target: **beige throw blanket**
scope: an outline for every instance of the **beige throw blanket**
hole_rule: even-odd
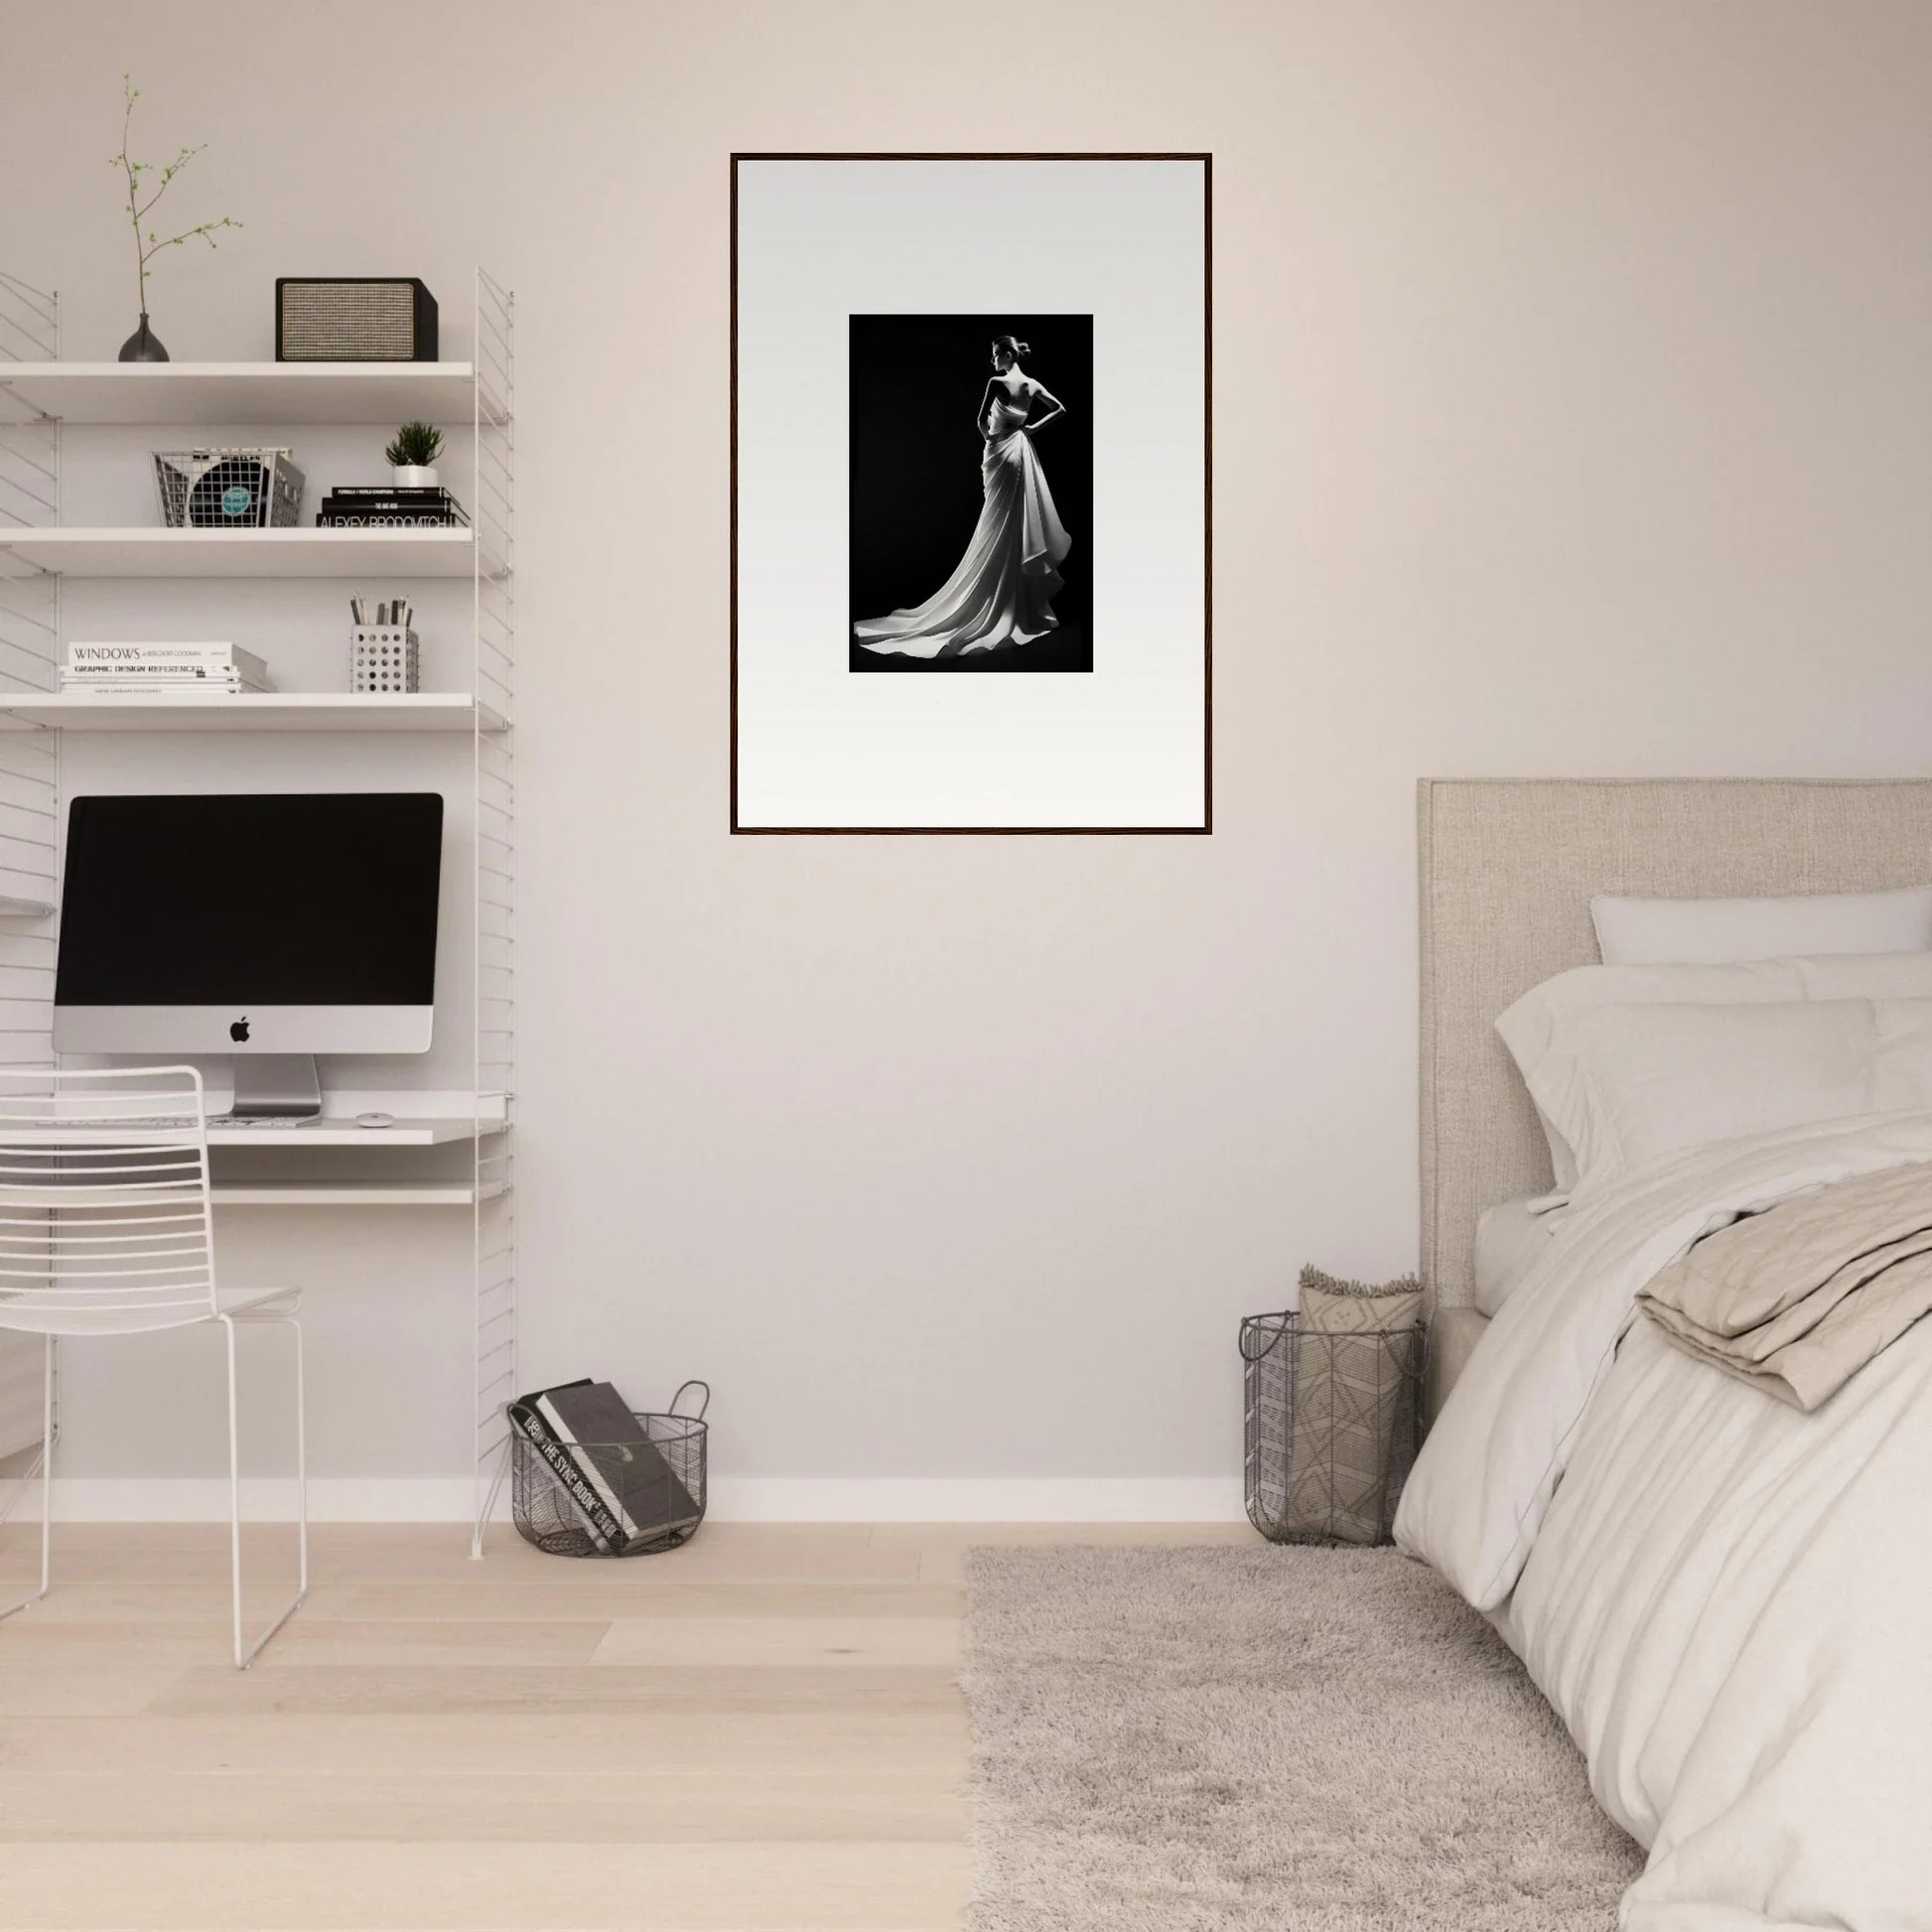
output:
[[[1711,1234],[1654,1278],[1639,1297],[1639,1308],[1681,1348],[1802,1410],[1813,1411],[1863,1367],[1932,1310],[1932,1163],[1886,1169],[1806,1192]]]

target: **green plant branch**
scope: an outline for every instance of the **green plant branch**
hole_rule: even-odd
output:
[[[141,199],[140,176],[154,173],[152,165],[134,160],[129,153],[132,114],[140,91],[132,86],[131,75],[124,74],[124,105],[123,138],[119,154],[109,158],[109,165],[121,169],[127,184],[127,208],[136,243],[139,305],[141,314],[147,314],[145,289],[151,260],[165,248],[179,246],[195,238],[205,239],[210,248],[216,247],[215,230],[244,225],[228,216],[201,223],[180,234],[163,238],[150,229],[143,235],[142,222],[160,201],[177,175],[206,149],[206,144],[181,149],[174,161],[161,168],[157,185],[144,203]]]

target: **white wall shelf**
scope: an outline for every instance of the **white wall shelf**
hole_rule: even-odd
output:
[[[419,1149],[479,1140],[480,1135],[502,1132],[502,1123],[480,1123],[472,1117],[439,1116],[395,1119],[387,1128],[362,1128],[350,1117],[325,1117],[310,1123],[270,1127],[208,1126],[209,1148],[291,1149],[353,1148]],[[42,1132],[29,1128],[16,1128],[12,1138],[22,1144],[42,1143],[61,1147],[107,1146],[119,1143],[116,1129],[65,1125]]]
[[[203,695],[188,693],[113,695],[64,692],[60,693],[0,693],[0,720],[44,728],[104,732],[258,732],[501,733],[506,727],[501,715],[461,693],[356,694],[305,693]]]
[[[479,268],[470,360],[437,363],[174,362],[160,365],[62,361],[59,296],[0,271],[0,1035],[6,1059],[51,1060],[64,747],[75,729],[90,733],[438,733],[469,738],[470,1073],[460,1090],[335,1096],[334,1105],[379,1107],[399,1115],[389,1129],[358,1129],[351,1118],[290,1128],[211,1128],[211,1145],[243,1173],[212,1182],[221,1207],[435,1207],[465,1209],[471,1256],[473,1406],[468,1429],[478,1498],[474,1556],[499,1480],[509,1440],[503,1406],[519,1385],[513,1131],[515,1085],[514,299]],[[462,690],[402,696],[300,693],[119,695],[59,691],[69,630],[64,600],[100,595],[66,587],[77,580],[348,580],[407,585],[413,578],[468,584],[471,661],[447,674]],[[63,443],[90,467],[102,462],[151,470],[151,438],[139,426],[168,425],[180,441],[287,440],[277,432],[303,425],[390,426],[411,417],[466,431],[471,527],[363,531],[311,525],[264,530],[90,527],[63,523]],[[396,1178],[329,1176],[333,1158],[365,1173],[391,1171],[385,1151],[469,1146],[442,1159],[460,1172],[406,1178],[417,1161],[405,1154]],[[214,742],[196,748],[210,789],[222,783],[225,759],[246,769],[261,754]],[[216,593],[165,592],[176,615]],[[309,1164],[302,1150],[359,1148],[363,1158],[326,1157]],[[147,748],[128,744],[119,756],[146,770]],[[273,1159],[247,1164],[226,1150],[274,1151]],[[38,1367],[30,1430],[40,1432]],[[97,765],[105,747],[71,748]],[[403,1107],[436,1108],[435,1117],[402,1115]]]
[[[0,363],[0,387],[40,414],[74,424],[157,424],[392,425],[413,418],[439,423],[468,422],[472,416],[476,372],[470,361],[426,363],[175,362],[164,364],[105,362]]]
[[[251,578],[361,577],[471,578],[482,567],[484,575],[497,575],[497,565],[482,556],[469,528],[374,530],[311,527],[256,529],[174,529],[158,527],[69,527],[0,528],[0,560],[10,558],[43,571],[80,578]]]
[[[502,1191],[500,1184],[479,1186],[469,1181],[224,1181],[217,1179],[210,1182],[210,1196],[217,1206],[308,1207],[470,1207]]]
[[[331,1148],[423,1148],[477,1140],[479,1124],[469,1117],[397,1118],[386,1128],[362,1128],[352,1119],[324,1118],[312,1124],[271,1128],[209,1126],[209,1148],[243,1147],[268,1149]]]

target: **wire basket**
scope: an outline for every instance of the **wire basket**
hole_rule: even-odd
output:
[[[1245,1492],[1248,1517],[1264,1536],[1277,1543],[1388,1543],[1400,1494],[1417,1452],[1424,1341],[1423,1327],[1345,1332],[1310,1331],[1294,1311],[1245,1317],[1239,1340],[1245,1367]]]
[[[243,528],[296,526],[306,480],[287,448],[206,448],[152,453],[164,527]]]
[[[662,1485],[663,1505],[648,1521],[635,1521],[635,1533],[618,1545],[596,1533],[563,1477],[519,1427],[515,1413],[510,1414],[512,1519],[523,1538],[548,1554],[569,1557],[627,1557],[668,1551],[688,1541],[703,1519],[706,1507],[709,1385],[695,1379],[680,1386],[666,1413],[633,1412],[634,1418],[668,1468],[669,1480]],[[621,1463],[633,1457],[636,1445],[578,1444],[577,1454],[597,1462],[608,1456]],[[693,1388],[703,1393],[696,1415],[678,1415],[678,1405]]]

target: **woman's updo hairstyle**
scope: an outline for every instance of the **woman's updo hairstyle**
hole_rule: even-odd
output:
[[[1004,349],[1018,359],[1031,354],[1031,345],[1020,341],[1011,334],[995,339],[993,346],[996,351]]]

